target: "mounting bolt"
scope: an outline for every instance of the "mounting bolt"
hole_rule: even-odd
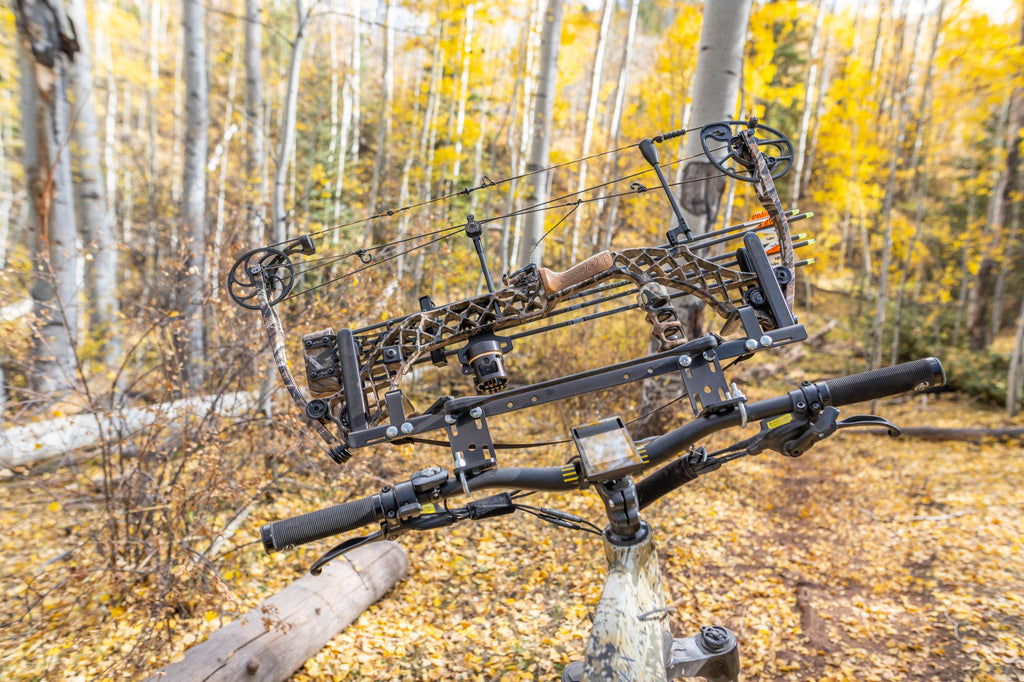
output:
[[[729,643],[729,634],[727,630],[720,626],[710,626],[712,627],[703,626],[700,631],[701,642],[709,652],[714,653],[721,651],[727,647]]]
[[[415,427],[409,422],[404,422],[400,428],[402,433],[407,435],[412,433]]]
[[[444,414],[444,419],[445,423],[451,425],[455,424],[457,420],[455,416],[451,414],[446,414],[445,416]]]
[[[746,350],[752,352],[758,349],[759,345],[758,341],[752,338],[748,338],[745,342],[744,346]]]
[[[393,438],[397,437],[399,433],[399,430],[396,426],[392,425],[387,427],[386,432],[386,436],[389,438]]]
[[[476,419],[480,418],[482,415],[482,409],[479,407],[473,407],[469,413],[471,418]]]
[[[717,355],[714,350],[709,349],[702,354],[704,359],[709,362],[713,361]]]
[[[692,364],[692,359],[689,355],[684,355],[679,357],[678,362],[679,365],[684,368],[690,367]]]
[[[760,344],[764,347],[769,347],[773,345],[774,341],[769,335],[765,334],[759,340]]]

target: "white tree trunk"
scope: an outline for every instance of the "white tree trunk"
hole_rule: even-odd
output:
[[[801,182],[803,174],[807,149],[807,141],[811,118],[813,97],[816,85],[821,37],[825,13],[823,5],[824,0],[816,0],[816,18],[813,35],[808,58],[809,64],[807,77],[805,83],[803,108],[798,135],[792,191],[792,201],[794,205],[799,201],[801,194]]]
[[[597,107],[600,91],[607,35],[614,3],[610,0],[604,0],[592,66],[588,100],[584,123],[584,131],[577,184],[577,199],[582,198],[581,194],[587,186],[588,164],[586,157],[589,155],[597,113]],[[569,261],[574,264],[578,258],[579,235],[583,212],[579,207],[574,212]]]
[[[878,288],[872,334],[870,369],[876,369],[881,366],[882,352],[882,337],[889,295],[888,284],[893,243],[892,216],[896,190],[896,173],[899,154],[892,153],[890,159],[881,215],[883,222],[883,243],[878,282]],[[909,113],[909,105],[916,81],[916,61],[912,59],[906,80],[905,85],[894,99],[897,112],[894,149],[902,149]],[[923,18],[918,24],[912,49],[910,55],[917,55],[924,22]],[[902,38],[898,44],[902,48]],[[897,55],[902,51],[898,48]]]
[[[624,101],[629,79],[629,68],[635,40],[635,32],[638,13],[639,0],[630,0],[630,10],[619,73],[613,110],[609,125],[609,132],[610,146],[614,149],[618,149],[620,137],[620,121],[624,105]],[[613,196],[610,201],[604,233],[603,248],[610,249],[617,219],[619,200],[618,196]],[[617,174],[618,154],[614,154],[606,171],[606,176],[613,177]]]
[[[226,206],[227,176],[230,154],[230,143],[239,127],[233,122],[234,112],[234,101],[237,83],[240,49],[240,39],[236,33],[232,51],[232,57],[229,73],[221,141],[216,145],[208,171],[218,173],[214,231],[212,252],[207,277],[211,287],[211,297],[218,300],[222,286],[218,276],[221,266]]]
[[[717,0],[705,4],[690,111],[682,113],[684,124],[688,129],[735,117],[750,12],[752,0]],[[682,170],[683,183],[680,195],[680,207],[693,235],[704,234],[716,219],[725,180],[708,160],[688,160]],[[650,380],[644,381],[641,396],[641,413],[652,415],[635,430],[638,437],[664,432],[670,415],[656,411],[667,402],[666,395],[679,396],[681,389],[681,377],[674,375],[668,384]],[[693,338],[702,333],[702,302],[694,296],[685,296],[674,302],[678,318],[688,338]],[[699,135],[694,132],[685,137],[685,158],[704,159]],[[652,351],[660,350],[652,340]]]
[[[458,100],[454,138],[455,146],[455,155],[452,172],[452,182],[459,182],[459,177],[461,170],[461,160],[463,149],[463,137],[465,125],[466,103],[469,91],[468,85],[471,59],[474,24],[474,4],[470,3],[465,7],[464,30]]]
[[[532,127],[529,160],[525,170],[532,172],[547,167],[549,162],[553,108],[556,91],[558,60],[564,10],[563,0],[549,0],[543,22],[538,70],[538,76]],[[533,211],[526,216],[525,235],[525,248],[520,251],[518,260],[520,268],[531,263],[541,264],[544,252],[544,211]],[[547,201],[548,194],[549,172],[540,172],[531,176],[527,202],[527,206],[536,206]]]
[[[76,118],[72,133],[72,147],[75,157],[75,193],[76,209],[88,258],[86,262],[86,288],[89,305],[90,333],[101,340],[105,361],[110,366],[115,366],[120,354],[120,343],[116,325],[119,308],[117,296],[118,274],[118,249],[114,234],[112,209],[107,204],[99,151],[98,122],[94,101],[94,85],[92,73],[92,51],[88,40],[87,19],[84,0],[71,0],[68,5],[68,15],[77,30],[80,50],[69,67],[69,83],[74,97]]]
[[[927,60],[926,74],[915,129],[915,137],[910,166],[914,173],[913,190],[915,205],[914,230],[909,244],[905,250],[906,254],[903,265],[900,269],[895,318],[893,324],[893,338],[890,357],[890,364],[897,364],[901,334],[903,307],[914,253],[918,239],[924,227],[926,203],[925,195],[930,174],[927,156],[922,164],[922,151],[926,146],[926,136],[931,130],[932,86],[935,70],[935,59],[942,35],[942,28],[945,0],[940,0],[936,14],[936,23]]]
[[[376,213],[381,183],[388,164],[388,146],[391,134],[394,79],[393,65],[394,59],[394,29],[392,25],[393,7],[393,0],[385,0],[383,61],[381,74],[382,80],[381,113],[377,131],[375,159],[371,181],[369,203],[369,212],[371,216]],[[385,240],[378,220],[371,225],[373,244],[381,243]]]
[[[722,120],[734,118],[738,95],[752,0],[718,0],[705,4],[695,77],[692,108],[686,125],[691,128]],[[719,176],[710,179],[684,184],[680,202],[685,217],[694,235],[703,234],[716,219],[720,197],[725,185],[724,180],[707,160],[691,160],[685,164],[683,174],[685,180],[710,176]],[[698,134],[686,135],[685,158],[704,158]]]
[[[362,33],[361,0],[352,0],[353,24],[353,30],[351,60],[351,66],[352,120],[351,162],[353,166],[358,164],[361,151],[361,141],[360,137],[361,93]]]
[[[1010,417],[1014,417],[1021,410],[1022,394],[1024,390],[1024,297],[1022,299],[1016,327],[1015,342],[1011,357],[1011,361],[1008,374],[1006,411]]]
[[[198,389],[204,378],[204,328],[203,297],[207,290],[204,281],[207,232],[206,213],[207,169],[209,118],[205,18],[205,4],[200,0],[185,0],[183,18],[185,54],[184,60],[185,104],[184,158],[182,180],[182,226],[184,266],[179,282],[180,302],[183,328],[179,345],[186,383],[191,390]]]
[[[31,221],[35,229],[35,240],[32,294],[38,325],[33,336],[33,365],[30,376],[30,388],[44,395],[60,394],[73,384],[77,314],[76,234],[69,146],[66,142],[70,123],[70,113],[66,90],[66,60],[74,56],[73,48],[62,48],[62,37],[69,37],[70,31],[60,5],[54,7],[40,0],[24,0],[14,6],[20,45],[23,138],[25,142],[25,172]]]
[[[304,0],[295,0],[297,23],[296,36],[293,43],[289,65],[281,135],[282,139],[273,181],[272,220],[273,242],[280,243],[287,239],[287,219],[285,201],[285,193],[289,161],[294,157],[296,113],[302,58],[305,40],[305,30],[308,17]]]
[[[262,51],[261,0],[246,0],[244,58],[246,78],[245,101],[246,142],[247,146],[245,165],[251,243],[255,246],[264,242],[266,184],[263,180],[266,160],[264,132],[264,107]]]

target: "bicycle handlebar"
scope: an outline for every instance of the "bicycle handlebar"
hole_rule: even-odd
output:
[[[261,527],[261,537],[265,551],[270,552],[318,540],[357,529],[371,524],[378,520],[378,510],[374,499],[376,495],[343,503],[290,518],[272,522]]]
[[[721,414],[706,414],[644,444],[644,453],[651,467],[688,449],[702,438],[714,432],[750,421],[766,419],[789,413],[816,412],[828,405],[838,406],[872,400],[913,390],[918,391],[945,384],[945,374],[940,360],[932,357],[894,366],[813,383],[808,382],[784,395],[748,404]],[[272,552],[347,532],[401,515],[404,503],[427,502],[461,495],[463,491],[461,483],[454,479],[447,479],[430,488],[415,485],[415,480],[398,486],[385,488],[381,493],[264,525],[260,530],[265,550]],[[500,468],[483,471],[471,479],[473,490],[500,488],[526,490],[568,490],[581,487],[578,478],[563,467],[541,468]],[[635,484],[641,508],[701,474],[684,455]]]
[[[923,359],[843,377],[834,378],[821,382],[826,387],[830,399],[829,404],[838,406],[873,400],[913,390],[920,391],[932,386],[943,386],[946,380],[943,366],[937,358],[931,357]]]

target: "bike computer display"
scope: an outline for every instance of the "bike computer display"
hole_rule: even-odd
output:
[[[584,478],[592,482],[621,478],[643,468],[644,464],[625,426],[620,417],[614,417],[571,429],[573,438],[582,458]]]

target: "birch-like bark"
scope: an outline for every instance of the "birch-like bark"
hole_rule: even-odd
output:
[[[816,6],[817,14],[808,58],[809,64],[804,90],[803,112],[801,118],[798,134],[797,148],[795,152],[795,163],[792,192],[792,204],[797,205],[801,195],[801,186],[807,150],[807,140],[811,121],[812,103],[816,85],[819,65],[819,57],[821,38],[825,13],[823,0],[816,0]]]
[[[612,114],[609,124],[609,133],[610,145],[612,149],[618,149],[620,145],[620,122],[624,105],[624,101],[629,82],[630,62],[632,55],[635,36],[639,4],[639,0],[631,0],[629,17],[623,47]],[[604,232],[603,249],[610,249],[616,224],[619,204],[619,198],[616,193],[610,200]],[[618,154],[613,154],[605,173],[608,178],[617,175],[618,159]]]
[[[409,194],[409,176],[414,160],[418,158],[425,167],[418,190],[419,196],[424,197],[429,194],[430,175],[428,170],[433,164],[428,162],[428,150],[431,140],[431,132],[436,120],[436,114],[439,104],[442,66],[442,52],[443,22],[439,20],[439,25],[436,32],[432,52],[432,61],[426,106],[420,117],[422,123],[416,154],[408,154],[403,166],[399,205],[406,205]],[[411,217],[406,210],[399,220],[397,240],[403,239],[408,232]],[[406,258],[400,255],[397,259],[398,280],[402,280],[406,267]]]
[[[968,191],[966,224],[967,230],[961,247],[960,284],[958,295],[951,345],[954,349],[959,346],[970,287],[971,275],[969,266],[970,254],[970,245],[969,240],[971,228],[974,224],[976,215],[976,196],[974,192]]]
[[[1002,327],[1002,319],[1004,300],[1008,278],[1017,261],[1013,250],[1020,227],[1020,219],[1021,205],[1019,201],[1012,204],[1009,230],[1003,242],[1007,245],[1007,252],[1002,254],[1000,265],[993,296],[991,317],[988,332],[987,345],[992,344]]]
[[[205,4],[200,0],[185,0],[183,16],[185,99],[184,155],[182,179],[182,242],[183,268],[177,284],[182,318],[178,347],[184,372],[184,378],[189,388],[196,391],[203,383],[205,369],[204,322],[203,299],[207,289],[205,285],[205,253],[207,237],[206,206],[209,117],[205,20]]]
[[[10,218],[14,201],[13,186],[8,168],[8,163],[6,145],[10,135],[8,131],[6,122],[0,122],[0,269],[5,269],[7,265],[8,242],[11,234],[11,222]],[[0,391],[2,391],[2,377],[0,377]]]
[[[530,173],[547,167],[549,162],[553,108],[557,78],[558,60],[564,10],[562,0],[549,0],[545,14],[541,37],[539,69],[531,135],[530,154],[526,168]],[[535,211],[527,214],[525,230],[525,247],[521,250],[518,261],[520,268],[531,263],[539,264],[543,261],[544,211]],[[527,206],[536,206],[544,203],[548,196],[549,172],[540,172],[531,176],[527,202]]]
[[[234,103],[241,49],[239,36],[237,34],[233,43],[231,64],[229,70],[224,117],[222,127],[222,138],[216,146],[209,165],[209,172],[218,172],[213,246],[207,278],[211,286],[211,296],[215,301],[219,298],[222,287],[217,274],[220,270],[224,232],[226,204],[228,160],[230,156],[230,144],[239,127],[233,122],[234,114]]]
[[[892,212],[895,200],[897,163],[900,155],[897,151],[903,147],[907,123],[910,113],[910,101],[916,82],[916,61],[924,20],[923,16],[918,23],[913,45],[910,54],[912,55],[904,87],[896,96],[897,117],[895,133],[895,143],[890,146],[890,153],[887,178],[881,214],[884,225],[883,230],[883,243],[879,273],[875,313],[872,330],[870,369],[877,369],[881,366],[882,354],[882,338],[889,299],[889,272],[893,248]],[[901,54],[903,41],[902,37],[898,40],[897,57]],[[903,20],[906,28],[907,17],[904,13]]]
[[[246,139],[245,173],[248,208],[250,242],[254,245],[265,242],[265,204],[266,188],[264,168],[266,161],[264,129],[264,106],[262,50],[261,0],[246,0],[244,58],[246,81],[244,105],[245,109]]]
[[[295,142],[296,113],[302,57],[305,41],[305,30],[309,15],[306,10],[304,0],[295,0],[297,24],[296,36],[293,42],[288,71],[286,91],[283,113],[281,140],[273,182],[272,217],[272,238],[275,244],[287,240],[287,217],[285,196],[289,165],[293,157]]]
[[[472,51],[475,3],[470,3],[465,7],[464,30],[459,89],[454,138],[455,144],[455,155],[452,172],[452,182],[458,182],[461,169],[463,146],[463,137],[465,126],[466,105],[469,92],[469,77]]]
[[[361,150],[360,128],[361,122],[361,75],[362,53],[362,21],[361,17],[362,7],[362,0],[352,0],[353,29],[350,74],[351,72],[351,95],[352,99],[351,122],[352,136],[350,153],[352,166],[356,166],[359,162]]]
[[[496,134],[497,138],[505,137],[510,159],[510,167],[519,169],[518,148],[514,141],[516,128],[517,108],[521,99],[521,92],[526,86],[531,69],[527,64],[531,61],[531,38],[536,4],[544,0],[530,1],[530,11],[526,15],[520,34],[518,48],[515,52],[518,57],[513,88]],[[503,268],[510,273],[517,261],[520,217],[516,215],[515,219],[505,218],[502,222],[500,253]],[[505,209],[506,216],[513,210],[517,181],[513,179],[508,185]],[[509,128],[505,131],[506,123]]]
[[[1022,298],[1016,326],[1014,347],[1012,353],[1007,382],[1007,401],[1006,406],[1007,414],[1011,417],[1015,417],[1020,410],[1024,391],[1024,296]]]
[[[330,67],[329,81],[330,85],[329,107],[330,111],[328,152],[327,158],[332,161],[338,157],[340,130],[340,115],[338,103],[341,98],[340,88],[343,78],[339,78],[341,67],[339,56],[338,21],[335,15],[331,14],[325,18],[328,24],[329,63]],[[327,194],[332,199],[328,207],[329,211],[324,219],[325,224],[332,219],[337,219],[333,210],[334,198],[339,195],[338,189],[342,179],[339,173],[332,178],[328,169],[325,189]]]
[[[7,245],[10,234],[10,216],[13,204],[13,188],[7,165],[8,161],[6,153],[6,141],[9,135],[7,131],[5,122],[0,122],[0,269],[7,269]],[[7,390],[2,363],[0,363],[0,418],[4,414],[7,401]]]
[[[997,157],[1004,154],[998,178],[990,199],[986,223],[982,233],[981,253],[982,257],[968,301],[968,337],[971,350],[983,350],[988,342],[987,325],[996,277],[997,254],[1002,245],[1002,233],[1005,229],[1008,211],[1017,188],[1022,138],[1021,131],[1024,120],[1024,89],[1019,85],[1021,73],[1017,75],[1016,84],[1010,93],[1005,124],[1001,131],[1002,145],[995,153]],[[1022,12],[1020,35],[1018,46],[1024,46],[1024,12]]]
[[[604,0],[592,66],[588,101],[584,123],[584,130],[577,186],[577,199],[581,198],[581,194],[587,185],[588,165],[586,158],[589,154],[597,112],[598,99],[600,91],[607,37],[614,1]],[[579,234],[583,211],[578,207],[573,216],[573,223],[569,261],[573,263],[577,262],[580,236]]]
[[[115,366],[120,352],[120,343],[116,324],[119,308],[117,296],[118,264],[118,250],[114,235],[112,211],[108,209],[99,152],[98,121],[94,100],[94,86],[92,72],[92,55],[84,0],[69,0],[68,16],[77,30],[80,50],[68,68],[69,85],[73,94],[76,115],[71,138],[74,154],[75,208],[87,254],[85,277],[91,335],[101,340],[103,357],[109,366]]]
[[[735,115],[752,0],[721,0],[705,4],[698,54],[691,111],[686,127],[693,128],[717,121],[733,119]],[[703,155],[699,135],[686,135],[684,157],[691,159],[683,167],[683,183],[680,195],[680,207],[694,236],[705,233],[716,220],[725,183],[724,178]],[[691,339],[703,332],[700,316],[701,302],[694,297],[683,297],[677,306],[683,328]]]
[[[163,24],[162,13],[163,2],[156,0],[150,3],[147,43],[149,72],[150,80],[148,86],[147,96],[149,104],[149,138],[147,142],[147,185],[150,196],[155,196],[157,184],[159,179],[157,164],[157,142],[160,138],[157,116],[159,105],[159,92],[160,76],[159,72],[160,60],[159,52],[161,29]],[[114,204],[110,202],[109,207],[113,208]]]
[[[930,176],[927,156],[922,160],[922,151],[928,148],[928,134],[931,130],[932,88],[936,67],[935,61],[938,48],[941,45],[945,0],[940,0],[936,14],[936,23],[928,55],[926,72],[923,88],[910,163],[910,168],[914,171],[913,192],[915,202],[914,229],[899,276],[899,283],[893,327],[893,339],[890,357],[891,365],[898,361],[903,309],[913,256],[920,235],[924,227],[926,200],[925,196]]]
[[[393,0],[385,0],[383,62],[382,60],[382,90],[380,119],[377,132],[375,158],[371,181],[369,203],[369,214],[373,216],[376,212],[380,186],[388,164],[388,146],[391,134],[392,120],[392,109],[394,82],[393,64],[394,58],[394,30],[392,25],[393,7]],[[386,235],[382,221],[373,221],[371,228],[371,241],[375,244],[386,242]]]
[[[29,388],[41,397],[52,397],[68,390],[74,382],[76,325],[77,321],[76,229],[68,136],[70,121],[70,111],[66,89],[67,62],[74,57],[74,43],[69,41],[71,31],[61,5],[51,5],[43,0],[23,0],[13,6],[20,46],[19,57],[21,84],[25,176],[29,197],[29,216],[35,232],[32,300],[37,323],[32,340],[32,367],[29,374]]]

